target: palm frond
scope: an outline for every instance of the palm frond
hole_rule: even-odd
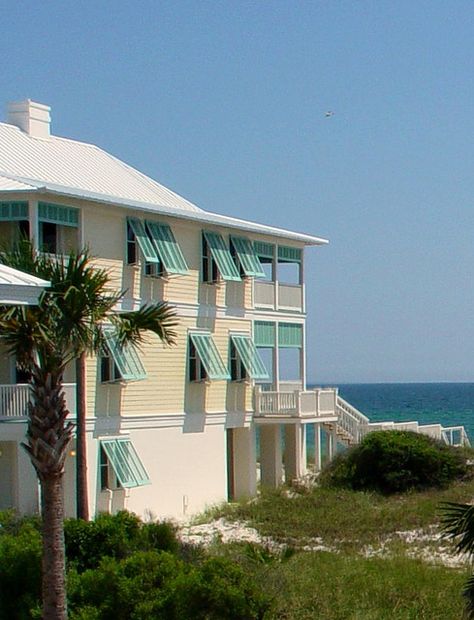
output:
[[[155,333],[164,344],[171,345],[175,344],[177,336],[175,329],[178,323],[177,317],[175,309],[165,302],[161,302],[156,304],[144,306],[138,310],[133,312],[124,312],[111,317],[113,323],[117,331],[117,336],[120,344],[139,344],[143,342],[144,334],[148,331]]]
[[[465,504],[453,502],[442,502],[441,507],[442,514],[441,521],[441,526],[443,537],[454,540],[456,550],[460,553],[466,553],[474,555],[474,505]]]

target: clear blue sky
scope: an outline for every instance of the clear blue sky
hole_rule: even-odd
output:
[[[308,377],[319,382],[474,380],[474,208],[474,3],[437,1],[224,2],[196,1],[5,1],[2,5],[2,103],[28,97],[53,106],[53,133],[96,143],[206,209],[328,237],[330,246],[308,250]]]

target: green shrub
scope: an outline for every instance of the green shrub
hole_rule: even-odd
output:
[[[2,519],[0,542],[0,618],[20,620],[30,619],[33,610],[38,608],[40,599],[41,581],[41,536],[33,521],[29,519],[16,520],[13,515],[10,520]]]
[[[425,435],[407,431],[377,431],[367,435],[360,444],[338,455],[324,470],[321,477],[321,483],[326,486],[343,487],[358,490],[372,490],[386,494],[406,491],[410,489],[418,489],[441,487],[456,479],[466,476],[468,469],[467,460],[465,452],[437,441]]]
[[[229,620],[262,619],[268,606],[268,601],[241,569],[226,559],[208,559],[200,566],[190,565],[168,552],[136,552],[124,560],[104,558],[98,568],[87,570],[81,574],[71,569],[68,584],[71,620],[147,620],[151,619],[178,620],[216,620],[225,618]]]
[[[77,519],[69,519],[65,521],[65,533],[66,551],[68,562],[80,572],[90,568],[96,568],[104,557],[111,557],[121,559],[127,557],[136,551],[157,550],[176,552],[179,548],[175,528],[172,524],[164,522],[143,524],[137,516],[126,511],[121,511],[114,515],[104,514],[99,515],[94,521],[88,522]]]

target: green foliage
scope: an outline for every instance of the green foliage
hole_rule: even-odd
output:
[[[193,566],[167,552],[135,552],[123,561],[111,558],[104,558],[95,570],[90,569],[81,574],[71,570],[69,581],[71,620],[146,620],[150,619],[183,620],[209,620],[216,619],[241,620],[262,618],[268,606],[267,600],[245,575],[241,569],[228,560],[220,558],[206,559],[201,566]]]
[[[41,536],[35,520],[31,519],[16,520],[13,513],[3,513],[0,517],[0,618],[22,620],[30,619],[32,611],[39,606],[41,586]]]
[[[159,550],[176,552],[179,547],[174,526],[169,523],[149,523],[143,524],[137,516],[126,511],[121,511],[114,515],[101,514],[94,521],[88,522],[78,519],[69,519],[65,521],[65,537],[67,558],[70,565],[74,565],[77,571],[81,572],[87,569],[98,567],[103,557],[110,557],[122,559],[139,550]]]
[[[368,434],[359,445],[353,447],[337,456],[324,470],[321,477],[322,484],[326,486],[348,488],[356,490],[371,490],[386,494],[446,486],[451,481],[465,477],[469,471],[465,453],[455,448],[436,441],[428,436],[407,431],[379,431]]]

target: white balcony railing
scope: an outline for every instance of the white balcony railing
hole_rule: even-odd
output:
[[[0,419],[5,419],[26,418],[28,414],[28,405],[30,398],[30,386],[27,384],[13,384],[9,385],[0,385]],[[63,385],[67,407],[73,416],[76,412],[76,394],[75,390],[76,384],[72,383],[68,383]]]
[[[336,388],[320,388],[308,391],[298,390],[290,391],[262,391],[261,386],[256,386],[255,391],[255,417],[276,416],[307,417],[308,416],[334,416],[336,408],[337,392]]]
[[[253,297],[255,308],[292,311],[297,312],[304,312],[304,285],[294,284],[285,284],[277,282],[255,280]]]

